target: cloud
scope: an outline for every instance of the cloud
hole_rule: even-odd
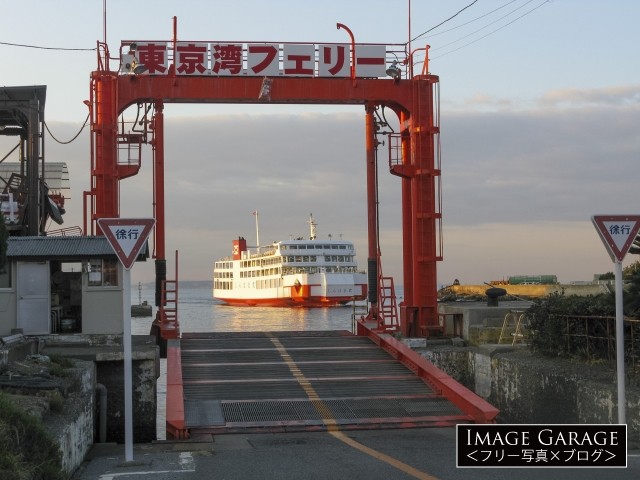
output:
[[[637,189],[637,159],[640,143],[635,126],[640,120],[640,106],[634,107],[602,109],[540,110],[524,112],[454,113],[443,117],[443,185],[447,223],[471,225],[492,222],[498,220],[506,222],[567,221],[589,217],[596,210],[620,211],[634,206]]]
[[[540,104],[547,107],[552,106],[563,107],[574,106],[595,106],[602,105],[606,106],[617,105],[621,106],[628,105],[636,105],[640,104],[640,85],[624,85],[622,86],[613,86],[596,89],[587,90],[574,88],[570,89],[562,89],[549,91],[540,98]]]
[[[594,273],[611,270],[610,262],[589,219],[594,214],[637,213],[640,104],[631,102],[603,102],[597,105],[558,108],[554,105],[523,111],[443,111],[441,120],[444,259],[438,266],[439,283],[461,280],[478,283],[514,274],[555,274],[563,281],[591,279]],[[167,237],[167,257],[172,264],[174,250],[180,250],[180,276],[184,279],[210,279],[214,259],[229,254],[232,239],[240,235],[255,242],[254,209],[260,212],[260,243],[308,234],[307,216],[313,212],[320,237],[338,236],[355,241],[361,267],[367,265],[367,230],[364,113],[353,109],[331,114],[225,115],[173,117],[167,107],[165,125],[165,177]],[[402,284],[401,180],[386,171],[386,145],[379,150],[380,237],[384,273],[395,277],[398,285]],[[82,192],[88,190],[90,165],[88,131],[70,145],[59,145],[46,136],[47,161],[67,161],[71,178],[72,198],[68,203],[65,225],[82,225]],[[121,183],[121,216],[153,216],[151,151],[144,147],[141,173]],[[78,125],[51,121],[49,126],[58,138],[71,138],[77,131]],[[152,279],[153,262],[133,268],[134,281]],[[584,92],[575,98],[605,98],[604,92]],[[634,88],[630,88],[622,95],[632,99]]]

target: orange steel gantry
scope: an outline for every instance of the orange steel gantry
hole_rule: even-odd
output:
[[[153,150],[156,277],[163,277],[166,273],[164,183],[164,136],[163,111],[166,103],[305,104],[360,105],[365,106],[368,215],[368,247],[369,267],[380,262],[377,241],[377,214],[375,177],[377,141],[374,114],[375,108],[382,107],[391,110],[398,116],[400,131],[390,146],[389,166],[391,173],[400,177],[402,184],[403,273],[404,301],[400,303],[400,329],[407,336],[427,336],[434,330],[444,331],[437,310],[437,288],[436,263],[442,259],[441,242],[438,77],[428,72],[428,59],[424,62],[421,74],[413,75],[413,52],[407,52],[401,64],[407,65],[405,78],[358,78],[352,65],[349,76],[340,78],[277,76],[188,76],[176,74],[175,64],[170,64],[167,75],[125,74],[109,69],[109,52],[106,44],[98,42],[98,69],[91,73],[90,100],[86,102],[90,109],[91,125],[91,188],[84,196],[84,231],[88,234],[98,233],[96,223],[97,219],[120,217],[119,186],[121,181],[138,173],[140,162],[135,156],[122,159],[123,145],[129,154],[142,144],[151,144]],[[132,105],[154,111],[151,118],[142,128],[139,120],[126,132],[120,115]],[[384,319],[379,321],[379,307],[374,296],[367,319],[378,319],[380,328],[385,328]],[[356,45],[351,34],[351,66]],[[269,95],[264,95],[265,85]]]

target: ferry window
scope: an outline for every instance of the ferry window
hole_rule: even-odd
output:
[[[117,259],[91,259],[89,262],[89,277],[88,286],[118,286],[117,275]]]
[[[299,247],[296,245],[291,245],[287,248],[294,250],[295,250]]]
[[[346,245],[339,245],[339,248],[342,249],[346,249]]]
[[[309,259],[310,262],[315,262],[317,261],[317,257],[314,255],[312,256],[310,256]]]
[[[309,262],[309,256],[303,256],[303,262]]]
[[[296,256],[295,259],[296,262],[302,262],[302,256]]]
[[[332,249],[337,249],[340,247],[337,245],[332,245]]]
[[[11,288],[11,263],[12,262],[8,261],[5,265],[4,269],[0,270],[0,289],[3,288]]]

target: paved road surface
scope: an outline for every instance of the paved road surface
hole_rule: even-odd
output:
[[[230,480],[274,479],[281,480],[343,479],[356,480],[406,480],[411,479],[434,480],[507,480],[516,477],[520,480],[609,480],[638,480],[640,476],[640,451],[629,451],[627,469],[601,469],[590,468],[572,469],[558,469],[538,468],[523,469],[495,468],[459,469],[455,467],[455,428],[426,428],[420,429],[355,431],[330,433],[324,432],[269,434],[220,435],[206,441],[177,443],[165,442],[135,446],[133,464],[124,465],[124,446],[111,444],[94,447],[91,457],[75,476],[73,480],[193,480],[197,479]]]

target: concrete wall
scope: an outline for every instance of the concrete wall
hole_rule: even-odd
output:
[[[452,315],[460,315],[462,319],[462,338],[470,341],[475,344],[483,342],[482,335],[493,334],[497,332],[498,336],[503,325],[505,317],[510,311],[525,311],[532,305],[528,302],[520,301],[500,301],[498,306],[493,307],[487,306],[487,302],[462,302],[440,303],[438,307],[438,312],[448,314],[446,318],[446,326],[445,333],[449,335],[454,334],[453,318]],[[497,343],[497,337],[494,342]]]
[[[536,298],[548,296],[553,293],[558,293],[568,295],[576,295],[580,296],[595,295],[603,293],[610,293],[607,284],[565,284],[543,285],[520,285],[498,284],[494,286],[506,289],[508,294],[520,297],[531,297]],[[485,292],[490,287],[487,285],[453,285],[446,288],[457,295],[485,296]]]
[[[154,360],[144,359],[134,359],[132,364],[133,372],[133,438],[136,443],[153,442],[156,438],[156,390],[156,366]],[[123,361],[105,361],[97,362],[97,373],[101,383],[105,385],[108,391],[107,426],[107,441],[112,442],[124,443],[124,418],[125,414],[124,403],[124,380]]]
[[[107,406],[107,442],[124,443],[124,360],[122,346],[122,337],[117,335],[54,335],[42,337],[44,343],[43,354],[59,354],[74,358],[95,361],[97,382],[105,385],[108,393]],[[159,353],[154,336],[132,336],[133,426],[134,442],[141,443],[155,441],[157,436],[156,427],[157,393],[156,382],[159,375]]]
[[[560,359],[547,359],[531,353],[525,346],[516,349],[491,347],[481,348],[435,347],[419,349],[419,353],[464,385],[474,391],[500,410],[499,423],[617,423],[617,390],[614,371],[603,365],[591,365]],[[640,447],[640,380],[629,376],[627,381],[626,412],[629,445]]]
[[[60,447],[63,469],[70,474],[80,466],[93,443],[94,435],[94,422],[96,371],[93,362],[75,360],[75,368],[70,369],[73,383],[65,400],[64,408],[62,413],[45,417],[45,425],[51,432]]]

